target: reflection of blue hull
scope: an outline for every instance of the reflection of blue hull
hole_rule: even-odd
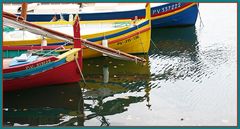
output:
[[[196,21],[198,13],[198,9],[197,4],[189,3],[171,3],[167,4],[151,8],[152,18],[152,26],[155,27],[166,27],[179,26],[194,25]],[[143,9],[139,10],[128,11],[116,12],[111,12],[91,13],[80,13],[81,20],[100,20],[119,19],[127,19],[131,18],[132,19],[136,16],[137,16],[141,18],[145,16],[145,11],[146,10]],[[27,20],[30,21],[50,21],[55,14],[28,14],[28,16]],[[69,14],[62,14],[62,15],[66,21],[69,17]],[[56,18],[60,18],[59,14]]]

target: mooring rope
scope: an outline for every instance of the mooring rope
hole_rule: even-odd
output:
[[[199,8],[199,4],[197,4],[198,13],[200,20],[200,28],[202,24],[204,28],[204,26],[201,16]]]
[[[80,73],[83,81],[86,86],[86,82],[84,76],[82,72],[79,64],[77,58],[75,58],[75,61],[79,70]]]
[[[67,42],[62,45],[52,50],[47,53],[43,54],[42,57],[44,57],[48,55],[50,55],[50,53],[52,53],[54,51],[59,49],[60,48],[65,48],[62,46],[67,46],[65,45],[69,44],[69,42]],[[35,54],[38,52],[41,52],[42,50],[43,49],[39,50],[36,50],[33,52],[30,53]]]
[[[137,27],[138,37],[139,35],[140,39],[141,44],[140,42],[143,52],[144,50],[144,48],[141,36],[140,37],[139,27],[140,26],[136,25]],[[146,58],[146,53],[144,53],[144,54]]]
[[[159,52],[161,50],[156,46],[155,42],[151,39],[151,41],[154,46],[154,47],[158,49]]]

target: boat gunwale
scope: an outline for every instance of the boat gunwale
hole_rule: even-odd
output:
[[[10,67],[4,68],[3,69],[4,76],[10,77],[12,75],[16,76],[14,75],[18,74],[28,72],[27,70],[31,69],[40,69],[40,67],[44,65],[48,65],[50,63],[54,63],[61,62],[61,60],[64,60],[64,63],[60,63],[63,64],[67,62],[70,62],[65,59],[72,54],[76,54],[79,50],[80,52],[80,48],[75,48],[71,50],[69,50],[67,51],[62,54],[58,55],[57,57],[55,56],[43,57],[45,58],[41,57],[40,58],[40,59],[36,61],[31,62],[26,64],[24,64],[17,66]],[[31,66],[36,66],[34,67],[29,67]],[[4,58],[3,61],[4,63]],[[78,56],[77,54],[76,56]],[[32,71],[34,70],[30,70]]]

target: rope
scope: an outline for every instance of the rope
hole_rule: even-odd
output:
[[[65,44],[58,47],[43,55],[42,54],[43,57],[48,55],[54,51],[59,49],[60,48],[64,48],[62,47],[66,45],[70,43],[68,42],[66,42]],[[36,53],[40,51],[41,51],[43,50],[39,50],[34,52]]]
[[[144,50],[142,39],[140,36],[140,32],[138,31],[138,35],[140,38],[141,45],[142,47],[143,52]],[[148,54],[146,53],[144,53],[144,57],[147,58]],[[137,30],[139,29],[137,24]],[[136,65],[137,63],[137,61],[135,60]]]
[[[144,50],[143,43],[141,37],[140,36],[140,32],[138,30],[138,35],[140,38],[141,45],[142,47],[143,52]],[[137,31],[139,28],[137,24],[137,26]],[[146,53],[143,54],[146,56]]]
[[[82,72],[79,64],[77,58],[75,58],[75,61],[79,70],[80,73],[85,85],[86,85],[86,82]]]
[[[160,49],[156,46],[155,42],[151,39],[151,41],[155,48],[157,48],[160,53]]]
[[[42,54],[43,57],[48,55],[54,51],[57,50],[63,46],[59,46],[61,47],[58,47],[43,55]]]
[[[19,16],[17,16],[16,21],[20,20],[19,19]]]
[[[198,13],[200,20],[200,28],[202,24],[204,28],[204,26],[201,16],[199,8],[199,4],[197,4]]]
[[[137,57],[134,58],[136,65],[138,62]]]

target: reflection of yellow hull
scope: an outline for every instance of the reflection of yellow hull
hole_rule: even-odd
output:
[[[108,42],[108,47],[112,48],[128,53],[147,53],[149,49],[150,45],[151,31],[150,22],[146,20],[140,20],[137,26],[129,26],[120,28],[110,31],[106,32],[102,32],[94,34],[82,35],[82,39],[86,39],[98,44],[102,44],[104,37],[107,38]],[[3,44],[5,46],[13,46],[34,45],[41,45],[41,39],[37,39],[33,40],[28,40],[8,41],[4,41]],[[101,56],[102,54],[96,51],[88,49],[89,48],[83,48],[83,57],[86,58]],[[64,41],[57,40],[53,39],[47,39],[48,46],[49,45],[63,45]],[[64,24],[60,22],[58,22],[60,23],[56,22],[55,24]],[[71,46],[66,46],[66,48],[73,47]],[[114,22],[116,21],[111,21]]]
[[[144,64],[135,64],[134,62],[130,62],[121,60],[117,60],[110,58],[101,57],[101,58],[88,59],[83,62],[83,73],[86,81],[86,85],[83,87],[88,90],[87,95],[86,93],[87,96],[95,98],[100,97],[109,96],[120,93],[125,93],[130,91],[133,92],[137,91],[141,88],[147,88],[149,84],[150,78],[150,71],[148,63]],[[148,60],[147,56],[144,57]],[[79,83],[83,85],[83,82]]]
[[[115,60],[115,59],[100,57],[102,58],[97,58],[89,60],[84,60],[83,65],[83,73],[87,83],[92,81],[96,83],[104,83],[104,77],[108,75],[108,82],[105,84],[111,84],[122,85],[122,82],[136,82],[145,81],[143,80],[149,81],[150,77],[150,72],[149,63],[143,64],[136,64],[135,62],[131,62],[119,60]],[[144,56],[147,61],[148,62],[148,57]],[[140,57],[144,55],[139,55]],[[107,72],[107,75],[103,75],[106,74]]]

